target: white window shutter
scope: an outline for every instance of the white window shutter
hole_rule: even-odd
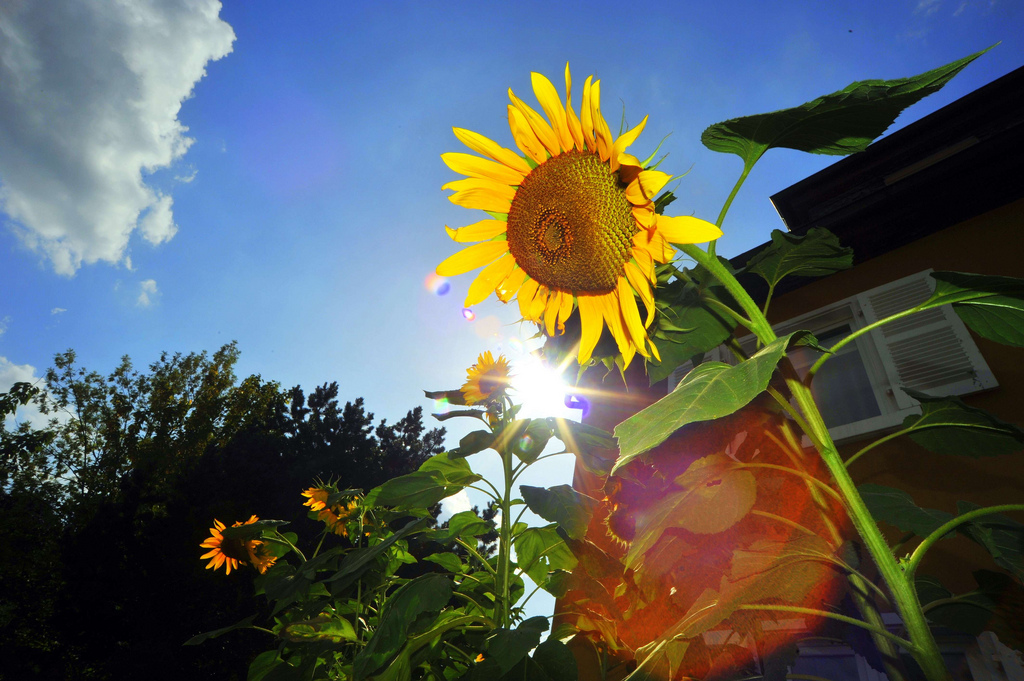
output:
[[[899,408],[910,408],[918,404],[898,388],[906,387],[939,396],[967,394],[994,387],[998,384],[962,322],[949,304],[894,321],[870,332],[881,357]],[[928,299],[934,288],[934,281],[927,270],[856,295],[867,325],[910,308]]]

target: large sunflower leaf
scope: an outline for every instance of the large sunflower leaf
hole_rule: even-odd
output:
[[[519,534],[513,541],[519,566],[537,585],[547,582],[548,573],[555,570],[564,570],[571,571],[576,565],[578,561],[563,539],[556,531],[554,524],[544,527],[530,528]]]
[[[469,433],[460,440],[459,447],[449,451],[449,458],[462,458],[479,452],[490,447],[495,438],[493,432],[482,430],[477,430]]]
[[[369,547],[354,550],[348,553],[342,561],[338,571],[323,582],[339,582],[332,586],[333,593],[338,593],[361,576],[368,569],[375,563],[376,559],[402,538],[426,526],[428,518],[420,518],[412,521],[380,543]]]
[[[697,355],[708,351],[725,341],[732,333],[737,324],[707,301],[714,300],[728,305],[733,298],[701,268],[685,273],[691,282],[681,278],[659,285],[655,292],[658,315],[653,332],[653,337],[661,357],[660,361],[648,361],[647,369],[651,385],[665,379],[680,365]],[[710,280],[710,284],[701,283]]]
[[[1009,277],[950,272],[933,272],[931,276],[936,280],[936,288],[932,296],[917,308],[922,310],[950,304],[966,325],[983,337],[1004,344],[1024,348],[1024,279]]]
[[[858,486],[861,497],[876,520],[883,521],[892,525],[904,532],[912,532],[921,538],[927,536],[953,517],[949,512],[933,509],[923,509],[917,506],[909,494],[901,490],[871,483]]]
[[[198,645],[209,639],[215,638],[236,629],[249,628],[256,616],[252,615],[232,625],[200,634],[191,638],[183,644],[187,646],[194,645]]]
[[[889,127],[903,110],[941,88],[972,61],[991,48],[982,51],[914,77],[891,80],[868,80],[855,82],[843,89],[792,108],[728,120],[708,127],[701,135],[701,142],[710,150],[739,155],[748,169],[770,148],[781,147],[818,154],[845,156],[863,150]]]
[[[905,387],[904,392],[914,399],[921,402],[923,414],[906,417],[903,424],[903,429],[912,429],[910,436],[916,443],[935,453],[975,457],[1009,454],[1024,450],[1024,430],[1000,419],[984,410],[968,406],[956,397],[934,397]]]
[[[520,491],[527,505],[532,511],[546,520],[557,523],[572,539],[581,539],[586,533],[587,527],[598,504],[597,500],[578,492],[569,485],[560,485],[549,488],[545,488],[522,485]]]
[[[614,431],[620,447],[620,455],[611,471],[612,476],[629,462],[662,443],[676,431],[689,423],[712,420],[732,414],[747,404],[766,389],[772,374],[789,345],[810,335],[805,332],[795,332],[771,342],[748,359],[734,366],[719,362],[705,362],[686,375],[672,393],[619,424]]]
[[[410,627],[417,618],[426,613],[436,613],[446,606],[452,594],[452,581],[446,574],[430,573],[416,578],[404,585],[388,598],[382,612],[379,625],[366,646],[353,660],[353,674],[355,679],[364,679],[387,663],[405,644]]]
[[[537,647],[543,632],[548,630],[549,626],[546,616],[537,616],[525,620],[515,629],[497,629],[489,635],[483,661],[472,667],[462,678],[468,681],[493,681],[504,678],[506,674],[514,669],[521,669],[521,664],[531,650]],[[522,674],[517,678],[530,678]]]
[[[999,513],[978,518],[959,527],[961,532],[988,550],[997,564],[1015,575],[1024,584],[1024,525]],[[958,514],[963,514],[982,507],[969,502],[957,501]]]
[[[756,254],[746,265],[746,270],[757,274],[766,280],[773,289],[784,277],[791,275],[810,277],[824,276],[853,267],[853,249],[841,246],[836,236],[824,228],[812,227],[806,234],[801,236],[776,230],[771,233],[771,245]]]
[[[423,463],[417,471],[390,480],[375,488],[368,493],[365,500],[366,506],[392,506],[402,508],[426,508],[457,492],[482,478],[473,472],[464,458],[452,458],[449,454],[443,453],[434,456]]]

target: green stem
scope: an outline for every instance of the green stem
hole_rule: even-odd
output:
[[[769,283],[769,287],[765,302],[764,303],[762,309],[762,314],[767,316],[767,312],[774,292],[775,283]]]
[[[707,298],[702,301],[723,312],[734,321],[740,325],[748,329],[751,329],[751,321],[741,315],[727,305],[714,298]]]
[[[822,460],[828,468],[846,505],[850,518],[889,588],[912,643],[911,651],[929,681],[949,681],[949,674],[921,608],[913,583],[907,579],[891,552],[879,528],[849,475],[833,443],[809,388],[792,372],[786,378],[786,382],[809,426],[808,436],[814,441]],[[755,335],[766,345],[777,338],[761,311],[732,274],[713,257],[693,245],[681,247],[685,253],[706,267],[732,295],[753,323]],[[832,348],[833,353],[853,337],[879,325],[875,324],[860,330]],[[890,321],[902,315],[895,315],[884,321]]]
[[[883,628],[879,628],[868,623],[854,618],[827,611],[796,606],[757,604],[743,604],[738,607],[739,610],[765,610],[783,612],[789,612],[824,617],[840,621],[868,630],[877,635],[893,641],[910,651],[914,651],[916,647],[913,643],[894,634]]]
[[[799,477],[825,491],[835,499],[843,504],[843,497],[835,490],[822,481],[805,472],[786,466],[776,464],[754,463],[742,463],[735,466],[737,469],[758,468],[777,470],[790,473]]]
[[[906,564],[905,570],[908,580],[912,583],[915,571],[926,551],[946,534],[960,525],[971,521],[979,517],[1010,511],[1024,511],[1024,504],[1006,504],[996,506],[981,508],[960,515],[945,523],[927,536],[917,547],[911,555]]]
[[[499,557],[496,577],[498,584],[497,604],[498,610],[496,617],[499,627],[510,627],[511,604],[509,603],[511,570],[511,495],[513,483],[513,477],[512,454],[509,452],[501,455],[504,475],[504,493],[501,503],[501,525],[499,539]]]
[[[796,423],[805,434],[810,430],[806,422],[801,415],[778,390],[768,385],[767,391],[779,405]]]
[[[267,536],[266,539],[270,541],[274,541],[289,546],[300,558],[303,562],[307,562],[305,555],[290,541],[285,536],[275,529],[274,533],[276,536]]]
[[[834,345],[813,364],[808,372],[808,379],[814,376],[827,359],[834,355],[846,345],[861,336],[885,324],[910,315],[914,314],[919,311],[919,306],[903,311],[858,329]]]
[[[882,444],[914,430],[914,428],[906,428],[892,433],[869,444],[851,456],[844,462],[844,466],[848,468],[849,466],[864,454],[868,452],[872,449]]]
[[[755,161],[744,164],[744,168],[741,174],[725,202],[716,221],[716,226],[721,227],[724,222],[725,217],[734,199],[753,167]],[[708,252],[713,258],[715,254],[715,241],[709,242]]]
[[[456,538],[455,541],[462,546],[480,561],[487,570],[493,575],[497,575],[495,568],[489,564],[489,562],[479,553],[477,549],[461,538]]]

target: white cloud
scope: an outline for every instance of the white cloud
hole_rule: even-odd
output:
[[[137,306],[147,307],[151,304],[152,298],[156,296],[158,292],[157,283],[152,279],[141,281],[140,286],[140,292],[137,301]]]
[[[235,35],[231,27],[218,17],[221,7],[219,0],[54,0],[50,2],[7,2],[0,5],[0,208],[13,219],[12,228],[27,245],[48,257],[57,273],[72,275],[84,263],[121,261],[133,231],[139,229],[150,243],[159,244],[173,237],[172,197],[146,185],[143,175],[171,165],[193,142],[177,118],[182,103],[205,73],[206,64],[230,53]]]
[[[941,0],[919,0],[914,11],[914,13],[919,15],[930,16],[939,10],[941,5]]]
[[[65,308],[58,307],[54,307],[51,311],[51,315],[55,315],[63,313],[67,311]]]
[[[457,493],[442,500],[442,511],[439,519],[445,520],[455,514],[473,509],[473,505],[466,491],[463,489]]]
[[[10,320],[10,316],[5,316],[2,318],[0,318],[0,336],[2,336],[6,331],[8,327]]]

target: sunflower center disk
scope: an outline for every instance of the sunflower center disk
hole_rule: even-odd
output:
[[[507,238],[511,254],[530,277],[549,288],[588,293],[606,293],[614,290],[632,250],[632,238],[639,230],[619,178],[591,152],[571,151],[549,159],[532,170],[517,190],[508,213]]]

